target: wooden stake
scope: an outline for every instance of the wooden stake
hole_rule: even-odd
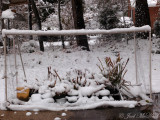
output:
[[[6,41],[6,36],[2,39],[4,39],[4,71],[5,85],[5,100],[7,103],[7,54]]]
[[[13,38],[13,43],[14,55],[15,60],[14,58],[15,61],[15,65],[16,75],[16,87],[18,84],[18,78],[17,65],[16,53],[15,44],[15,40]]]
[[[149,60],[149,65],[150,63],[149,71],[150,69],[149,73],[150,72],[149,74],[150,86],[150,97],[152,100],[152,54],[151,56],[152,46],[151,34],[151,30],[149,33],[149,36],[150,46],[149,55],[150,53]]]
[[[25,79],[26,81],[26,75],[24,67],[23,61],[20,49],[19,42],[18,43],[18,48],[20,56],[22,66],[24,74]]]
[[[138,84],[138,77],[137,64],[137,50],[136,43],[137,45],[136,39],[136,35],[134,31],[134,41],[135,53],[135,66],[136,78],[136,84]]]

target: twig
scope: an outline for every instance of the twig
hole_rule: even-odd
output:
[[[101,71],[102,72],[103,72],[102,68],[97,64],[96,64]]]
[[[100,59],[98,58],[100,57],[97,57],[101,65],[103,70],[104,70],[103,64],[102,63]]]
[[[60,81],[62,81],[56,70],[54,70],[55,74],[56,74]]]
[[[124,71],[124,68],[125,70],[127,63],[128,65],[129,59],[130,58],[128,58],[126,63],[122,71]]]

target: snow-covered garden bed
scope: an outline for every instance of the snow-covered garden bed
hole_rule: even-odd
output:
[[[118,107],[127,107],[132,108],[139,105],[145,105],[152,102],[146,94],[146,93],[142,88],[140,84],[136,85],[135,81],[134,56],[134,41],[130,40],[128,45],[124,41],[108,41],[102,44],[101,42],[93,40],[93,44],[91,40],[89,43],[93,46],[90,46],[91,50],[90,52],[78,50],[77,48],[63,50],[58,48],[54,46],[47,47],[45,53],[38,52],[37,46],[34,43],[34,52],[30,53],[29,47],[25,47],[27,50],[24,49],[22,55],[26,72],[27,78],[27,83],[24,82],[24,78],[21,63],[19,58],[17,56],[18,76],[18,85],[16,85],[14,73],[15,71],[14,65],[14,61],[10,61],[8,67],[10,68],[8,78],[14,81],[9,81],[8,90],[8,96],[9,104],[8,108],[14,110],[31,110],[35,111],[40,110],[53,110],[51,111],[65,110],[93,109],[99,107],[105,107],[109,106]],[[127,87],[127,93],[123,90],[119,92],[119,91],[108,78],[107,75],[111,69],[109,70],[106,63],[106,57],[111,58],[111,60],[116,66],[123,64],[123,68],[129,57],[129,60],[123,73],[128,70],[125,75],[121,77],[122,81],[120,82],[125,82]],[[17,86],[22,87],[27,86],[25,87],[31,89],[30,96],[28,101],[21,101],[16,98],[16,91],[15,90]],[[154,61],[153,68],[153,91],[156,92],[160,91],[158,88],[156,73],[158,72],[158,56],[155,54],[153,57]],[[2,97],[0,98],[1,104],[1,109],[3,109],[4,103],[4,86],[0,86]],[[143,51],[145,50],[146,40],[141,40],[140,43]],[[123,59],[116,64],[112,61],[117,61],[118,52]],[[10,60],[15,56],[12,54],[8,55],[8,60]],[[24,45],[32,46],[33,41],[32,41]],[[3,78],[3,70],[0,70],[0,77]],[[4,79],[1,79],[1,85],[4,85]],[[3,62],[3,55],[0,59],[1,63]],[[102,64],[106,71],[102,71]],[[148,63],[145,60],[144,63]],[[3,67],[3,64],[0,65]]]

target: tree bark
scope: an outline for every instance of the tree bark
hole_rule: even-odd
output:
[[[148,5],[147,0],[136,0],[135,15],[135,25],[136,27],[140,27],[146,25],[150,25],[151,27],[150,17]],[[137,35],[139,36],[146,39],[149,35],[148,33],[144,33]]]
[[[58,0],[58,13],[59,25],[59,30],[60,30],[64,29],[62,28],[61,17],[61,8],[60,3],[61,5],[61,0]],[[62,42],[62,45],[64,49],[65,47],[64,40],[64,36],[59,37],[61,38]]]
[[[34,0],[31,0],[32,8],[35,15],[38,27],[39,31],[40,30],[42,29],[40,15],[39,17],[39,13],[35,4]],[[38,37],[39,41],[40,49],[42,51],[44,51],[44,49],[43,40],[41,36]]]
[[[75,29],[85,29],[85,25],[83,15],[83,7],[82,0],[73,0],[71,1],[72,3],[72,10],[73,14],[74,24]],[[76,36],[77,41],[77,45],[82,47],[82,49],[87,50],[89,51],[89,47],[87,37],[86,35],[78,35],[80,36]]]
[[[32,30],[32,13],[31,0],[28,0],[28,26],[29,30]],[[33,39],[33,37],[31,36],[29,36],[29,39]]]

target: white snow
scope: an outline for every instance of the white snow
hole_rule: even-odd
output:
[[[43,99],[42,98],[41,94],[33,94],[31,97],[30,101],[33,102],[39,102]]]
[[[67,114],[66,113],[62,113],[61,116],[66,116]]]
[[[1,18],[8,19],[14,19],[14,17],[15,13],[11,11],[13,10],[10,9],[8,9],[4,11],[3,10]]]
[[[76,102],[78,99],[78,97],[74,96],[70,97],[66,97],[69,102]]]
[[[72,96],[76,95],[75,96],[79,94],[79,92],[77,90],[71,89],[68,94],[69,95],[74,95]]]
[[[110,91],[105,89],[106,90],[102,90],[96,93],[97,96],[101,95],[102,96],[106,96],[110,94]]]
[[[9,108],[13,110],[19,110],[17,111],[26,110],[31,110],[31,111],[36,108],[38,108],[40,110],[46,110],[55,111],[70,110],[80,110],[91,109],[95,109],[95,108],[103,106],[103,107],[107,106],[105,107],[109,106],[118,107],[128,107],[132,105],[133,106],[134,104],[134,108],[137,104],[137,102],[135,101],[108,101],[94,102],[93,100],[93,102],[89,104],[85,104],[84,106],[84,104],[77,106],[69,107],[61,105],[61,106],[57,104],[49,104],[48,106],[40,105],[20,105],[22,106],[16,105],[10,105]]]
[[[132,104],[131,105],[130,103],[129,108],[134,108],[136,106]]]
[[[61,105],[66,103],[66,98],[62,98],[60,99],[56,99],[56,102]]]
[[[27,112],[26,115],[27,116],[31,116],[33,114],[31,112]]]
[[[53,120],[61,120],[61,118],[57,117]]]
[[[54,103],[54,99],[52,98],[45,98],[47,99],[43,99],[42,102],[45,103]]]
[[[104,88],[106,86],[103,85],[98,86],[94,87],[95,86],[82,87],[80,89],[80,94],[83,96],[89,96],[98,91]]]
[[[43,100],[44,99],[48,98],[52,98],[53,97],[51,93],[46,93],[42,95]]]

